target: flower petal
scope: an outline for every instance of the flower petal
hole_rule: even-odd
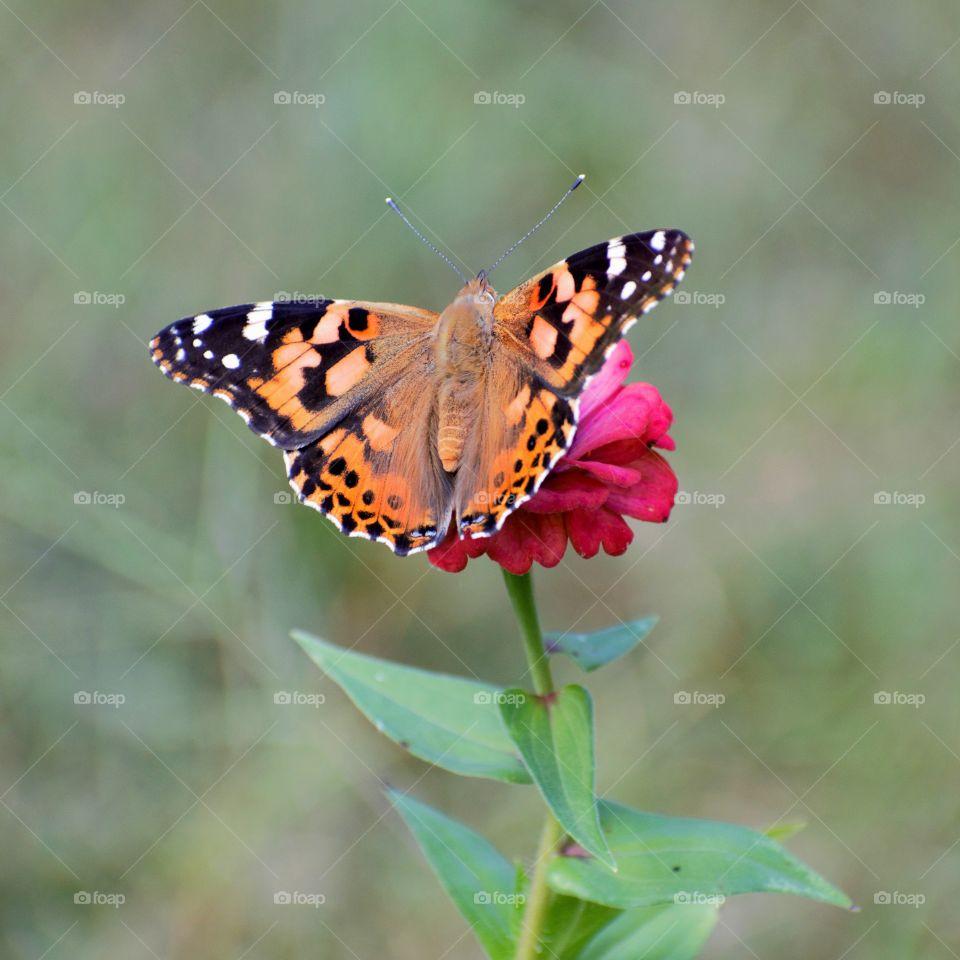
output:
[[[648,450],[643,459],[634,464],[640,471],[642,475],[640,482],[625,490],[611,489],[605,506],[610,510],[649,522],[663,522],[669,518],[678,486],[678,481],[667,461],[653,450]]]
[[[569,464],[607,483],[620,487],[629,487],[639,482],[643,476],[637,469],[626,466],[621,466],[599,460],[574,460]],[[606,498],[605,496],[600,502],[592,505],[597,506],[601,505]],[[590,506],[587,504],[578,504],[578,506]]]
[[[579,410],[580,422],[587,420],[596,409],[608,403],[621,387],[628,374],[633,361],[633,353],[627,340],[621,340],[613,349],[598,373],[590,381],[581,398]]]
[[[535,513],[550,513],[567,511],[578,508],[596,508],[603,504],[607,496],[607,488],[601,479],[594,478],[577,469],[570,469],[550,475],[535,496],[521,508]]]
[[[572,544],[577,553],[584,558],[591,558],[597,554],[601,544],[608,555],[619,555],[625,552],[632,541],[634,534],[623,518],[605,508],[597,510],[577,510],[565,515],[566,528]]]
[[[585,454],[612,442],[627,439],[654,440],[664,433],[669,426],[669,408],[666,408],[666,421],[663,409],[664,405],[655,389],[646,384],[631,384],[623,389],[608,405],[595,411],[594,415],[582,422],[575,436],[570,455],[581,460]],[[658,430],[651,434],[650,428],[652,420],[656,422]]]

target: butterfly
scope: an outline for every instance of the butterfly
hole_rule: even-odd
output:
[[[489,537],[535,492],[570,445],[577,427],[578,398],[611,349],[637,319],[674,290],[690,261],[694,245],[681,230],[663,229],[618,237],[573,254],[498,298],[484,271],[467,282],[443,313],[393,303],[324,299],[307,302],[267,301],[219,309],[184,318],[162,330],[150,343],[151,357],[167,377],[225,400],[255,432],[283,450],[289,479],[300,500],[324,514],[345,534],[381,542],[401,556],[437,547],[453,524],[460,537]]]

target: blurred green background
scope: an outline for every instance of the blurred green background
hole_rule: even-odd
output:
[[[958,299],[960,244],[960,18],[955,5],[817,2],[464,4],[400,0],[328,5],[211,0],[170,4],[0,2],[0,45],[5,74],[0,185],[2,421],[0,755],[0,955],[12,958],[472,958],[481,955],[381,793],[387,780],[483,829],[508,853],[531,857],[541,808],[533,791],[432,772],[381,738],[295,647],[287,631],[300,626],[369,653],[509,684],[521,675],[521,654],[497,569],[483,559],[456,578],[338,534],[317,515],[287,503],[281,458],[219,402],[170,385],[150,365],[145,342],[164,324],[208,308],[296,292],[403,301],[441,310],[458,281],[385,210],[383,196],[396,196],[419,225],[474,271],[520,235],[582,170],[589,180],[550,225],[497,272],[500,292],[559,257],[625,231],[681,226],[698,244],[681,301],[668,302],[632,331],[637,377],[656,382],[676,412],[674,466],[688,500],[665,527],[641,526],[626,557],[566,562],[535,577],[547,628],[584,630],[656,611],[663,617],[646,650],[588,681],[598,704],[601,789],[647,809],[765,826],[782,820],[808,823],[790,847],[863,905],[856,915],[786,897],[747,897],[727,903],[707,957],[942,958],[957,956],[960,764],[958,719],[960,516],[954,507],[960,451]],[[323,908],[274,905],[279,890],[323,894]],[[275,705],[278,691],[324,694],[322,707]],[[723,694],[720,708],[675,703],[680,692]],[[77,892],[123,895],[123,906],[75,904]],[[923,706],[875,703],[876,693],[923,694]],[[123,705],[75,703],[77,693],[123,695]],[[521,105],[474,103],[477,93],[522,96]],[[885,893],[924,899],[919,906],[875,903]]]

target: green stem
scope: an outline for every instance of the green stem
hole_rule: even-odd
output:
[[[533,594],[531,574],[515,575],[504,570],[503,573],[507,589],[519,624],[535,692],[542,696],[546,696],[554,691],[549,658],[543,647],[543,638]]]
[[[551,860],[556,853],[563,836],[562,828],[548,811],[542,828],[533,872],[528,889],[521,931],[515,960],[535,960],[539,955],[539,943],[547,916],[551,895],[547,882],[547,871]],[[519,624],[526,657],[535,692],[542,697],[555,692],[548,655],[544,650],[543,639],[533,594],[532,581],[530,573],[519,576],[503,571],[508,593]]]

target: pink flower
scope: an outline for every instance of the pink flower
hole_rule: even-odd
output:
[[[634,535],[624,516],[655,523],[668,520],[677,490],[677,480],[667,461],[652,448],[675,449],[668,432],[673,414],[654,386],[646,383],[623,384],[634,358],[627,341],[620,341],[581,397],[579,425],[571,448],[557,464],[534,497],[511,514],[498,532],[487,538],[458,538],[454,527],[442,544],[427,553],[431,563],[447,572],[462,572],[469,560],[484,554],[514,574],[526,573],[535,561],[548,568],[560,563],[569,542],[581,557],[594,557],[601,547],[610,555],[624,554]]]

